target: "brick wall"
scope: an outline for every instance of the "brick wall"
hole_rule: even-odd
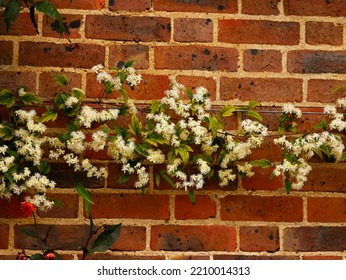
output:
[[[0,87],[14,89],[23,84],[45,97],[53,95],[57,91],[50,74],[63,72],[71,79],[73,86],[81,87],[91,98],[99,91],[89,67],[102,62],[107,68],[134,58],[139,61],[136,66],[145,79],[131,96],[141,102],[162,97],[171,76],[176,76],[179,81],[190,87],[202,85],[209,89],[214,104],[243,104],[252,99],[259,101],[269,110],[272,105],[279,106],[286,102],[294,102],[308,112],[315,111],[317,115],[305,114],[300,124],[300,131],[310,130],[323,106],[336,100],[330,89],[346,80],[346,30],[345,26],[346,4],[345,0],[255,0],[189,0],[119,0],[115,1],[95,0],[52,0],[68,23],[68,36],[59,37],[49,19],[39,14],[37,18],[40,34],[36,35],[28,19],[27,11],[23,11],[7,34],[0,14]],[[82,181],[90,188],[95,202],[92,212],[96,224],[123,222],[123,226],[120,238],[107,253],[95,255],[97,259],[335,259],[346,259],[346,169],[344,164],[314,163],[308,182],[302,190],[286,195],[281,179],[268,180],[270,171],[259,169],[256,176],[249,179],[238,179],[236,184],[224,189],[218,187],[217,182],[211,182],[204,190],[196,192],[196,204],[192,206],[185,191],[174,191],[163,183],[157,188],[152,180],[146,194],[142,196],[131,183],[117,185],[118,166],[100,155],[95,161],[108,168],[110,175],[106,181],[89,180],[82,174],[70,173],[68,167],[60,163],[54,164],[51,175],[59,184],[50,197],[60,199],[64,206],[45,213],[39,213],[38,221],[42,230],[54,224],[49,243],[67,259],[80,258],[82,254],[77,250],[87,236],[88,228],[83,212],[83,204],[73,188],[74,181]],[[21,248],[32,254],[37,248],[37,242],[23,235],[20,230],[33,222],[20,214],[17,200],[0,201],[0,259],[13,259]],[[267,158],[273,161],[280,159],[280,150],[268,140],[262,149],[254,153],[253,157]],[[269,128],[275,130],[278,123],[278,114],[266,112],[263,116]],[[231,126],[236,127],[242,117],[239,113]],[[152,178],[156,170],[151,170]]]

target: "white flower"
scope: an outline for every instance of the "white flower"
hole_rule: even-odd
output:
[[[104,67],[102,64],[99,64],[94,66],[90,69],[95,73],[98,73],[105,68]]]
[[[79,102],[78,98],[74,97],[75,96],[70,96],[65,102],[66,109],[67,108],[71,108],[76,104]]]
[[[165,156],[162,152],[161,150],[154,150],[150,149],[146,152],[148,153],[147,160],[152,163],[157,164],[163,163],[165,160]]]
[[[284,113],[289,114],[295,114],[297,118],[301,118],[302,117],[302,113],[300,109],[296,108],[292,103],[286,103],[285,105],[284,103],[282,110],[283,108]]]

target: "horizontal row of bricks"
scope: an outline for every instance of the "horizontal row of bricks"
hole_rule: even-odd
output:
[[[311,226],[289,227],[284,228],[282,232],[284,242],[280,247],[280,231],[278,227],[274,226],[240,226],[238,230],[235,226],[221,226],[215,225],[211,226],[195,225],[152,225],[150,231],[150,250],[155,251],[161,250],[170,251],[222,251],[235,252],[237,249],[237,231],[239,231],[239,251],[259,251],[275,252],[281,249],[284,251],[341,251],[345,250],[346,239],[346,227],[340,226],[333,226],[329,227],[319,226]],[[60,250],[78,250],[80,246],[84,244],[88,236],[89,227],[86,225],[53,225],[47,245],[52,248]],[[147,249],[147,229],[143,226],[123,226],[119,240],[114,243],[110,250],[133,251],[142,251]],[[14,225],[14,248],[22,249],[23,248],[36,250],[40,248],[40,242],[32,238],[25,238],[25,234],[22,231],[23,228],[34,230],[34,225]],[[3,237],[8,236],[9,229],[7,225],[0,225],[0,231]],[[51,225],[39,225],[37,229],[40,232],[45,233]],[[6,249],[8,245],[6,238],[1,238],[0,248]],[[253,242],[254,238],[258,242]]]
[[[190,202],[188,195],[174,195],[174,218],[178,220],[212,219],[214,221],[236,221],[293,222],[302,222],[304,219],[304,199],[293,195],[279,196],[237,195],[229,195],[219,198],[215,198],[216,195],[196,195],[196,204]],[[92,208],[91,215],[97,219],[135,219],[170,220],[170,196],[165,194],[145,194],[145,195],[130,193],[107,193],[97,192],[92,194],[95,205]],[[343,196],[337,197],[307,197],[307,222],[323,222],[327,223],[340,222],[346,222],[346,198]],[[59,200],[64,206],[63,208],[55,207],[51,210],[46,212],[39,212],[39,216],[46,218],[78,218],[78,196],[73,194],[50,194],[49,198]],[[1,200],[0,218],[11,219],[20,218],[24,217],[20,210],[19,202],[13,199],[11,201]],[[220,209],[218,209],[217,201],[219,201]]]

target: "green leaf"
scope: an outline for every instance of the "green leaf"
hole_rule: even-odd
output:
[[[56,199],[54,199],[53,202],[54,202],[54,206],[56,206],[60,208],[64,207],[63,206],[62,202],[60,200]]]
[[[0,6],[1,8],[4,2],[4,0],[0,0]]]
[[[30,260],[44,260],[44,258],[43,254],[38,253],[33,255],[30,257]]]
[[[127,62],[124,64],[124,66],[125,68],[132,67],[135,62],[136,64],[137,60],[131,60]]]
[[[54,78],[56,83],[62,86],[67,86],[69,84],[69,80],[67,76],[65,75],[53,75],[53,79]]]
[[[285,178],[284,183],[285,188],[288,195],[291,191],[291,188],[292,184],[287,178]]]
[[[20,0],[9,0],[4,13],[4,18],[6,25],[6,31],[8,32],[9,29],[12,23],[15,21],[19,14],[21,8],[21,4]]]
[[[162,102],[158,100],[153,100],[151,104],[150,109],[151,114],[156,114],[164,112],[164,111],[166,107],[166,105],[162,103]]]
[[[158,172],[158,174],[155,174],[155,182],[158,187],[160,184],[161,176]]]
[[[190,202],[194,205],[196,201],[195,194],[193,190],[190,190],[189,193]]]
[[[249,100],[248,106],[249,108],[253,108],[261,105],[260,104],[260,103],[256,101],[252,100],[250,102]]]
[[[161,174],[162,178],[171,186],[174,188],[176,188],[175,184],[171,178],[167,175],[165,174]]]
[[[118,183],[121,184],[122,184],[128,181],[130,178],[131,177],[130,174],[124,174],[120,176],[118,180]]]
[[[134,135],[139,135],[142,128],[142,124],[143,123],[139,122],[137,115],[133,114],[132,117],[132,122],[130,126],[129,124],[129,132],[133,134]]]
[[[58,28],[59,34],[63,34],[64,30],[64,26],[61,15],[53,4],[49,2],[45,1],[39,1],[34,3],[34,5],[37,10],[43,13],[47,16],[52,18],[54,20],[58,20],[59,26],[59,30]]]
[[[117,224],[119,225],[105,226],[105,227],[104,231],[97,237],[92,246],[91,249],[92,252],[102,252],[108,250],[120,236],[121,224]]]
[[[40,173],[45,175],[49,173],[51,169],[50,164],[49,166],[48,162],[44,161],[41,161],[40,165],[39,165],[38,169]]]
[[[346,152],[343,152],[341,157],[339,161],[344,162],[346,161]]]
[[[27,228],[22,228],[21,231],[26,235],[33,238],[40,240],[40,238],[38,234],[36,234],[38,233]]]
[[[2,89],[0,92],[0,105],[5,105],[9,108],[12,107],[15,103],[15,98],[12,92],[6,89]]]
[[[42,123],[50,121],[55,121],[57,119],[58,115],[58,113],[54,111],[54,109],[53,108],[49,108],[48,111],[43,114],[42,115],[40,121]]]
[[[323,129],[321,130],[326,131],[328,127],[328,126],[327,122],[325,118],[322,118],[320,122],[313,127],[313,129]]]
[[[0,138],[1,138],[5,141],[10,141],[13,137],[13,131],[9,126],[3,125],[0,128]]]
[[[22,101],[25,105],[40,104],[44,103],[43,102],[41,98],[35,95],[28,93],[24,94],[24,95],[20,97]]]
[[[211,115],[209,118],[209,124],[208,128],[212,131],[212,136],[216,138],[217,132],[219,129],[223,129],[223,125],[219,117],[215,115]]]
[[[246,114],[245,115],[249,116],[259,121],[260,122],[264,121],[263,120],[263,119],[259,113],[255,111],[248,111],[244,113]]]
[[[341,84],[337,86],[332,89],[332,93],[335,94],[343,94],[346,90],[346,84]]]
[[[148,154],[142,146],[141,144],[135,144],[135,151],[139,154],[145,157],[149,156],[148,155]]]
[[[85,188],[83,184],[79,183],[77,183],[75,187],[77,191],[77,192],[84,200],[85,201],[91,204],[94,204],[94,201],[93,203],[92,198],[90,192]]]
[[[191,101],[193,98],[193,94],[190,88],[186,87],[185,90],[187,96]]]
[[[265,159],[260,159],[262,160],[256,160],[250,161],[250,164],[255,167],[267,168],[272,166],[272,164],[269,160]]]
[[[230,105],[226,105],[228,106],[224,106],[221,110],[220,113],[222,117],[227,117],[232,115],[236,110],[235,106]]]

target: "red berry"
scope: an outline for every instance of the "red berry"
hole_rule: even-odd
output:
[[[56,259],[56,255],[52,252],[49,252],[45,254],[44,257],[46,260],[55,260]]]
[[[30,217],[33,213],[35,210],[35,206],[30,202],[21,202],[21,210],[25,217]]]

